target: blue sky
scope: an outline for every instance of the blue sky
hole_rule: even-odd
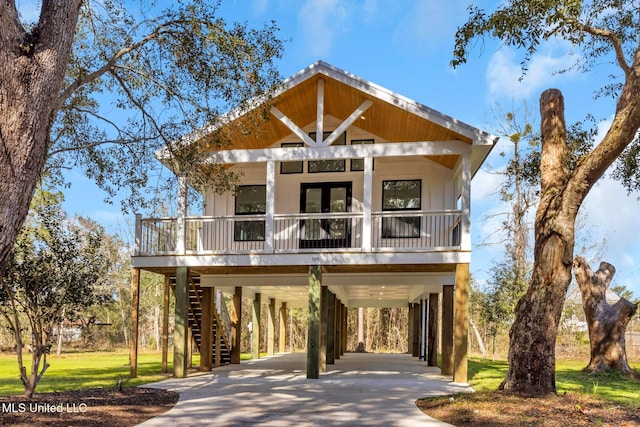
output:
[[[606,82],[612,68],[603,63],[591,74],[570,73],[559,75],[553,72],[569,63],[572,49],[566,42],[558,41],[542,47],[532,59],[527,75],[521,80],[520,62],[522,55],[492,40],[478,41],[466,64],[454,70],[449,66],[455,31],[465,21],[467,1],[412,0],[224,0],[220,13],[229,21],[238,20],[257,26],[274,19],[281,29],[280,37],[292,40],[286,43],[284,56],[278,65],[282,75],[288,77],[318,60],[322,60],[486,131],[496,134],[497,128],[492,111],[497,103],[505,111],[525,100],[538,122],[538,99],[541,92],[552,86],[563,91],[565,101],[567,122],[571,123],[591,113],[605,121],[601,125],[604,130],[615,106],[611,100],[593,100],[594,91]],[[606,245],[599,246],[603,259],[615,265],[618,271],[613,283],[626,285],[640,298],[640,240],[640,222],[636,220],[640,207],[636,195],[627,196],[626,191],[617,183],[605,177],[588,197],[582,210],[588,210],[586,231],[580,232],[578,239],[599,242],[606,236]],[[495,192],[499,186],[498,175],[481,170],[472,183],[472,226],[474,245],[483,242],[499,225],[499,218],[486,216],[506,211]],[[102,201],[105,196],[80,176],[75,175],[71,189],[66,192],[65,209],[95,218],[110,228],[128,228],[127,219],[120,214],[118,202],[107,206]],[[495,245],[474,248],[471,270],[476,279],[485,279],[494,261],[501,259],[502,247]],[[487,167],[499,171],[503,165],[500,153],[504,147],[504,139],[488,158]],[[31,9],[29,1],[19,1],[25,15]],[[597,269],[598,258],[591,267]]]

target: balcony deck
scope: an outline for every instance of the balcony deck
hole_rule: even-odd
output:
[[[370,226],[366,228],[364,214],[357,212],[322,214],[297,214],[275,215],[270,225],[265,215],[242,215],[226,217],[187,217],[184,222],[184,250],[180,250],[180,221],[176,218],[137,218],[135,256],[208,255],[273,254],[293,254],[323,252],[335,253],[366,252],[447,252],[460,250],[460,227],[461,211],[457,210],[444,211],[374,212],[371,216]]]

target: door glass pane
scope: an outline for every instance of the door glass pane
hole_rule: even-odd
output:
[[[334,187],[330,189],[330,201],[329,212],[347,212],[347,187]],[[331,239],[345,239],[347,231],[346,229],[347,223],[347,219],[340,218],[342,219],[328,219],[328,231]]]
[[[305,209],[305,213],[321,213],[322,203],[322,188],[306,188]]]
[[[347,212],[347,189],[344,187],[334,187],[330,189],[330,201],[329,212]]]
[[[305,213],[322,213],[322,188],[307,188],[305,192]],[[322,238],[321,219],[309,219],[305,221],[304,236],[305,240],[317,240]]]

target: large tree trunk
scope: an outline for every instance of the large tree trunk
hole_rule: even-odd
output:
[[[542,121],[541,193],[540,202],[536,215],[533,271],[528,290],[516,306],[515,320],[510,331],[509,368],[507,375],[500,388],[509,391],[536,393],[555,392],[555,343],[565,295],[570,283],[574,244],[574,227],[578,206],[568,203],[563,196],[570,174],[567,160],[570,153],[566,141],[566,129],[564,117],[564,102],[559,90],[548,90],[542,94],[540,102]]]
[[[567,143],[563,98],[559,90],[553,89],[545,91],[540,98],[542,145],[540,168],[541,193],[535,223],[534,263],[532,276],[527,292],[517,304],[514,323],[510,331],[509,370],[499,389],[508,391],[534,393],[555,393],[555,345],[558,328],[566,292],[570,283],[574,246],[575,220],[580,206],[592,187],[635,136],[640,124],[640,105],[637,101],[640,90],[640,81],[635,74],[629,74],[616,106],[616,113],[611,126],[601,143],[576,163],[574,169],[570,170],[572,152]]]
[[[66,71],[75,34],[81,0],[43,0],[39,25],[30,32],[26,32],[20,23],[14,2],[0,1],[0,195],[0,275],[4,270],[17,235],[27,214],[32,196],[45,162],[50,128],[56,114],[58,98]]]
[[[598,269],[594,274],[584,257],[576,257],[574,263],[574,271],[576,279],[582,293],[583,306],[588,327],[590,342],[590,361],[584,371],[593,372],[600,372],[612,370],[616,370],[631,378],[640,379],[640,375],[628,366],[626,354],[625,333],[627,325],[636,312],[638,307],[634,304],[623,298],[611,306],[606,299],[606,292],[616,271],[614,266],[602,261]]]
[[[50,129],[58,108],[58,99],[69,60],[82,0],[42,0],[39,24],[28,33],[22,26],[14,2],[0,1],[0,278],[3,274],[16,238],[28,212],[33,193],[41,175],[47,154]],[[42,355],[41,346],[35,345],[30,376],[22,362],[22,345],[17,345],[17,351],[21,378],[25,387],[25,395],[30,397],[46,369],[46,354],[44,368],[38,372]]]

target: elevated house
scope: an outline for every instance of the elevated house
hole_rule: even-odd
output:
[[[324,62],[317,62],[286,80],[271,99],[254,103],[249,110],[229,113],[222,122],[185,136],[185,146],[196,146],[203,154],[201,162],[220,164],[241,175],[236,191],[221,195],[206,189],[203,216],[187,217],[184,201],[176,218],[140,218],[136,220],[136,250],[132,259],[134,292],[136,296],[140,269],[163,274],[175,290],[174,376],[185,376],[190,329],[200,347],[203,370],[210,369],[228,356],[230,363],[239,363],[239,302],[242,297],[254,299],[254,318],[258,319],[261,302],[269,305],[269,353],[284,348],[287,307],[309,307],[307,377],[314,378],[346,351],[346,308],[351,307],[409,307],[409,350],[433,364],[441,347],[443,374],[453,375],[454,382],[467,382],[467,306],[471,252],[470,225],[470,182],[497,140],[491,135]],[[259,108],[267,106],[268,117],[254,133],[237,131]],[[215,308],[216,293],[234,294],[234,309],[226,322],[223,304]],[[136,310],[132,345],[132,375],[136,367]],[[207,148],[223,135],[233,143],[222,148]],[[180,177],[182,201],[189,178]],[[276,316],[281,316],[279,335],[274,329]]]

